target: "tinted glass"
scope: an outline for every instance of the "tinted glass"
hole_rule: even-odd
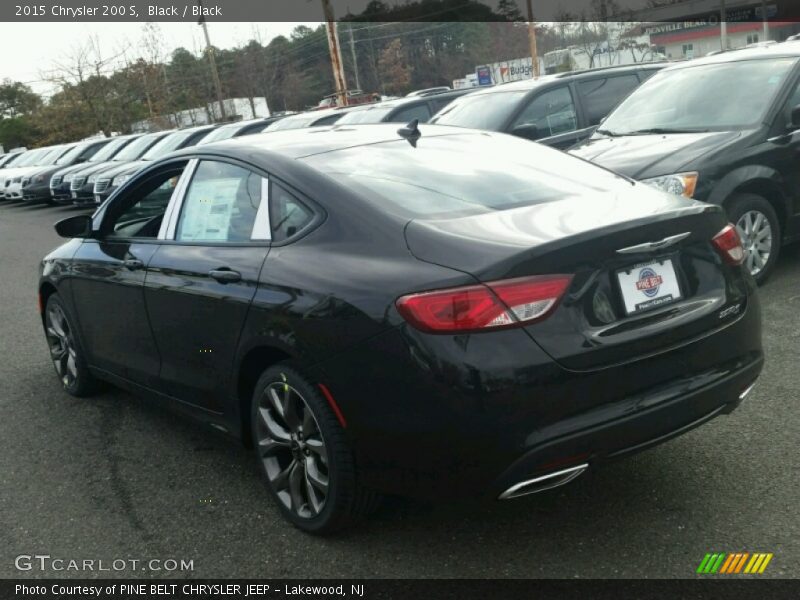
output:
[[[639,85],[639,79],[634,75],[624,75],[579,82],[577,88],[587,114],[589,125],[598,125],[603,118],[626,96]]]
[[[120,215],[110,220],[108,227],[108,237],[156,238],[158,234],[168,204],[175,190],[183,167],[154,177],[124,196],[117,198],[112,207],[122,204],[127,206]]]
[[[272,124],[265,129],[265,131],[287,130],[307,127],[318,118],[318,115],[305,115],[301,117],[291,118],[284,118]]]
[[[319,126],[323,126],[332,124],[338,121],[345,113],[339,113],[324,117],[323,117],[314,121],[311,125],[316,127]]]
[[[421,122],[426,122],[430,119],[431,114],[427,104],[418,105],[406,108],[400,110],[390,117],[390,122],[396,122],[407,123],[417,118]]]
[[[250,171],[234,165],[212,161],[202,161],[198,166],[190,183],[183,204],[176,234],[176,240],[183,241],[226,242],[246,242],[250,240],[264,187],[262,177]]]
[[[303,159],[310,165],[334,178],[366,199],[378,203],[384,210],[407,217],[479,213],[575,197],[596,200],[599,193],[628,189],[631,184],[614,174],[558,151],[511,136],[466,134],[421,138],[416,149],[403,140],[333,151]]]
[[[28,151],[24,153],[22,157],[15,161],[15,166],[20,167],[33,165],[38,159],[46,153],[47,149],[35,149],[37,150]]]
[[[538,129],[535,139],[541,139],[576,130],[577,126],[577,115],[570,90],[566,86],[541,93],[532,100],[515,120],[512,125],[511,132],[516,128],[534,126]]]
[[[604,129],[616,134],[624,134],[653,129],[702,131],[745,128],[761,122],[797,59],[793,58],[771,58],[686,67],[674,70],[661,71],[638,88],[610,115],[603,125]]]
[[[456,100],[447,106],[430,121],[437,124],[482,129],[496,131],[503,127],[524,97],[528,93],[525,91],[517,91],[513,92],[500,92],[470,95]]]
[[[57,164],[57,160],[64,155],[69,153],[68,146],[58,146],[51,149],[40,157],[34,164],[39,165],[48,165]]]
[[[151,134],[137,138],[119,152],[114,158],[115,161],[132,161],[138,159],[154,142],[162,134]]]
[[[272,225],[272,239],[277,242],[285,240],[295,235],[307,226],[313,219],[313,212],[287,190],[274,182],[271,184],[270,205],[270,218]]]

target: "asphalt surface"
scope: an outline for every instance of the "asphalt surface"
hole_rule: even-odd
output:
[[[311,538],[283,522],[268,496],[249,453],[224,437],[126,393],[113,390],[87,400],[75,400],[61,391],[49,359],[36,308],[37,263],[59,240],[50,225],[75,211],[63,208],[0,204],[0,577],[172,576],[189,577],[519,577],[692,577],[705,552],[772,552],[776,554],[762,578],[800,576],[800,471],[796,448],[800,437],[800,247],[785,248],[776,273],[762,290],[767,365],[755,390],[739,410],[654,449],[602,467],[557,490],[503,503],[432,506],[394,499],[359,527],[335,538]],[[119,572],[17,571],[15,556],[46,553],[54,558],[104,560],[192,559],[192,572],[124,570]]]

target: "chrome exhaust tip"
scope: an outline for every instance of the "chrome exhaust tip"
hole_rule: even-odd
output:
[[[498,497],[499,500],[506,500],[555,488],[567,484],[588,469],[588,463],[584,463],[570,468],[551,473],[532,479],[520,482],[511,486]]]

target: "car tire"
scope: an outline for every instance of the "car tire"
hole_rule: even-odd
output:
[[[743,193],[734,196],[727,204],[727,210],[730,220],[738,229],[745,251],[745,261],[743,266],[752,274],[758,286],[763,284],[769,276],[774,268],[779,254],[781,243],[781,235],[780,224],[773,206],[764,198],[755,194]],[[769,244],[769,249],[765,251],[763,243],[767,239]]]
[[[317,385],[295,368],[283,362],[268,368],[256,383],[251,405],[251,425],[253,444],[257,460],[271,494],[284,517],[296,527],[308,533],[322,535],[332,533],[350,525],[376,508],[379,502],[378,494],[360,485],[354,459],[341,424]]]
[[[54,367],[64,390],[69,394],[76,397],[86,397],[96,392],[99,386],[98,381],[93,377],[88,368],[83,350],[72,318],[58,295],[54,293],[46,300],[44,320],[45,333]]]

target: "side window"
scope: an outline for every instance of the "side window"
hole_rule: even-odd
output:
[[[276,242],[281,242],[297,234],[312,222],[314,213],[295,196],[279,184],[272,182],[271,187],[270,200],[270,220],[272,224],[272,239]]]
[[[589,125],[598,125],[603,118],[633,90],[640,84],[636,74],[590,80],[578,83],[578,90],[587,114]]]
[[[177,167],[153,176],[131,190],[118,197],[109,207],[103,226],[107,238],[157,238],[163,218],[170,200],[185,166],[185,163]]]
[[[577,126],[577,116],[571,92],[568,87],[561,87],[538,95],[534,98],[517,118],[512,126],[512,131],[521,128],[536,128],[535,135],[531,139],[541,139],[576,130]]]
[[[426,103],[399,110],[391,119],[392,122],[397,122],[408,123],[417,118],[422,123],[428,121],[432,115]]]
[[[247,242],[252,239],[254,226],[266,187],[266,179],[248,170],[228,163],[213,161],[200,161],[186,192],[177,226],[175,237],[176,241],[209,242]]]

